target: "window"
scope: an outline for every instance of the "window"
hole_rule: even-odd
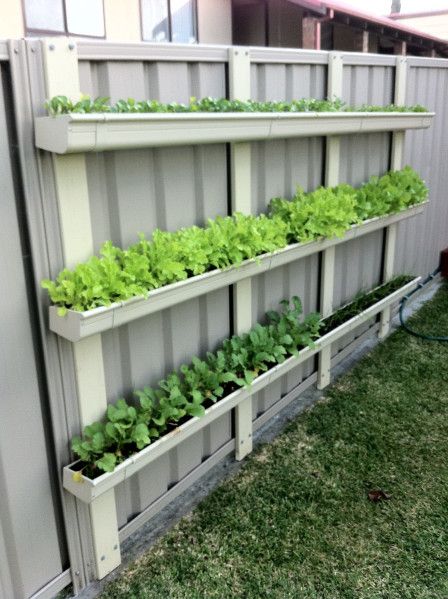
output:
[[[142,30],[143,41],[189,43],[194,43],[197,41],[196,20],[196,0],[141,0]]]
[[[94,37],[105,37],[103,0],[24,0],[25,16],[27,32],[64,34]]]

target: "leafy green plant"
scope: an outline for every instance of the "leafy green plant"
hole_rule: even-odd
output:
[[[117,465],[134,453],[149,445],[152,441],[191,417],[202,417],[207,407],[239,388],[249,386],[259,376],[291,356],[296,356],[302,348],[313,346],[314,341],[408,283],[413,277],[402,275],[367,293],[360,294],[351,302],[322,321],[320,314],[309,314],[303,318],[301,300],[296,296],[290,301],[281,301],[281,311],[268,311],[266,324],[257,324],[247,333],[224,340],[221,347],[215,352],[208,352],[204,361],[194,356],[190,365],[182,365],[178,372],[172,372],[158,384],[157,388],[146,387],[133,393],[140,402],[130,406],[123,398],[109,405],[104,422],[97,422],[85,427],[82,437],[74,437],[71,448],[81,461],[76,477],[82,473],[93,478],[104,472],[112,472]]]
[[[55,116],[63,114],[76,113],[84,114],[85,113],[97,113],[110,112],[111,108],[108,97],[98,97],[93,101],[90,96],[82,94],[78,101],[74,101],[66,96],[61,95],[53,97],[45,102],[45,107],[51,115]]]
[[[101,97],[93,99],[83,94],[78,102],[65,96],[56,96],[46,101],[45,106],[51,116],[74,113],[84,114],[110,112],[115,113],[165,113],[200,112],[337,112],[353,112],[357,111],[368,112],[428,112],[422,105],[406,106],[398,106],[391,104],[386,106],[370,105],[363,105],[357,108],[348,106],[340,99],[329,100],[309,99],[304,99],[289,101],[261,101],[249,100],[245,101],[206,97],[202,99],[192,97],[188,104],[174,102],[170,103],[162,103],[155,100],[149,100],[137,101],[132,98],[118,100],[115,104],[109,104],[109,98]]]
[[[306,194],[301,188],[291,200],[276,198],[271,201],[269,213],[256,216],[238,214],[209,220],[205,227],[187,227],[174,232],[155,230],[150,240],[141,235],[138,242],[126,249],[117,248],[109,241],[102,246],[99,257],[95,256],[71,270],[65,268],[54,281],[46,280],[41,283],[48,292],[53,303],[57,305],[61,316],[69,309],[83,311],[140,296],[147,296],[151,290],[216,269],[237,266],[246,260],[281,249],[294,242],[305,242],[322,237],[342,236],[351,226],[364,220],[399,211],[425,200],[428,190],[418,174],[408,166],[400,171],[390,172],[381,177],[372,177],[369,182],[356,189],[344,183],[332,188],[321,188]]]
[[[294,355],[303,347],[310,346],[317,337],[320,324],[319,315],[311,314],[302,319],[302,309],[299,298],[293,298],[293,305],[282,301],[282,311],[274,319],[273,312],[269,313],[270,322],[265,325],[258,324],[248,333],[225,340],[216,353],[208,352],[204,361],[194,356],[190,365],[182,365],[178,372],[172,372],[158,384],[157,388],[146,387],[133,393],[139,402],[130,406],[125,399],[120,399],[114,404],[108,406],[105,422],[97,422],[84,428],[83,437],[75,437],[72,442],[72,449],[82,462],[81,471],[93,478],[102,472],[111,472],[122,461],[189,417],[201,417],[205,412],[206,406],[210,405],[239,387],[250,385],[259,374],[284,361],[287,356]]]
[[[288,239],[290,243],[297,241],[306,242],[323,236],[327,237],[342,236],[353,223],[360,222],[355,209],[356,197],[356,190],[350,186],[345,184],[332,188],[320,188],[307,194],[299,187],[296,194],[291,200],[279,198],[271,199],[270,208],[271,215],[280,217],[288,226]]]
[[[399,171],[392,171],[387,173],[381,177],[373,177],[365,184],[356,190],[355,210],[359,219],[364,220],[377,216],[381,216],[393,212],[397,212],[424,201],[428,194],[428,190],[424,182],[414,170],[408,166]]]
[[[341,325],[368,308],[396,291],[411,281],[415,277],[408,275],[401,275],[396,277],[384,284],[368,292],[360,292],[350,303],[346,304],[329,316],[322,320],[320,332],[322,336]]]
[[[308,314],[302,322],[300,316],[303,311],[301,299],[294,295],[290,303],[285,299],[281,303],[283,310],[280,312],[270,310],[267,314],[268,321],[273,325],[273,329],[279,336],[282,343],[286,344],[288,351],[291,355],[297,355],[298,351],[297,348],[311,346],[314,339],[318,337],[321,324],[319,314],[315,313]]]

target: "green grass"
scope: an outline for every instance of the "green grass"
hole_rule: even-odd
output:
[[[399,330],[329,389],[322,401],[300,417],[271,444],[257,449],[236,477],[224,483],[119,578],[105,587],[101,599],[126,598],[203,599],[207,598],[282,599],[447,599],[448,589],[448,344],[421,341]],[[413,325],[429,333],[448,334],[448,289],[447,285],[412,319]],[[380,488],[392,495],[390,500],[372,504],[366,496],[371,488]]]

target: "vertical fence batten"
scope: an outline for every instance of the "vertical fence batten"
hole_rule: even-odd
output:
[[[231,199],[232,211],[240,212],[244,214],[251,214],[252,210],[251,201],[251,143],[231,143]],[[240,47],[229,48],[229,91],[230,99],[237,99],[245,101],[251,97],[250,71],[251,65],[250,52],[248,48]],[[235,407],[235,455],[237,460],[241,460],[252,451],[253,444],[252,435],[252,397],[250,396]],[[234,321],[234,333],[241,334],[248,331],[252,325],[252,282],[250,277],[234,284],[233,289]]]
[[[84,155],[75,154],[71,156],[53,156],[53,166],[55,178],[61,233],[65,264],[70,267],[94,254],[94,249],[85,158]],[[107,408],[107,402],[101,336],[96,335],[75,343],[73,352],[81,425],[84,426],[102,418]],[[118,527],[115,503],[115,492],[112,488],[98,503],[94,501],[90,507],[90,520],[95,557],[97,577],[101,579],[119,565],[121,561],[118,536]],[[42,40],[47,97],[63,94],[73,98],[80,95],[78,63],[76,45],[68,39],[51,39]]]
[[[323,317],[328,316],[333,310],[333,304],[336,248],[334,246],[322,251],[320,282],[320,311]],[[341,145],[339,136],[331,136],[326,138],[325,175],[325,186],[334,186],[339,183],[340,163],[340,149]],[[330,99],[342,97],[343,73],[343,55],[332,51],[329,56],[327,79],[327,95]],[[318,359],[317,387],[322,390],[330,383],[331,375],[331,355],[332,349],[331,344],[321,350]]]
[[[392,278],[394,273],[397,233],[397,223],[387,226],[385,233],[383,268],[382,278],[385,283]],[[399,56],[396,60],[395,72],[394,103],[397,105],[405,105],[406,99],[407,57]],[[392,133],[391,159],[390,166],[391,170],[398,170],[402,168],[402,160],[404,147],[405,135],[404,131]],[[381,340],[386,337],[390,331],[391,311],[391,306],[382,311],[380,317],[380,323],[378,336]]]

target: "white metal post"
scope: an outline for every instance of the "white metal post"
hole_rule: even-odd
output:
[[[386,227],[385,237],[384,260],[382,277],[384,284],[393,277],[394,271],[395,253],[397,233],[397,222]],[[395,105],[404,105],[406,93],[407,59],[403,55],[396,58],[394,98]],[[398,170],[402,168],[402,164],[405,134],[404,130],[392,134],[391,162],[390,166],[391,170]],[[390,331],[391,311],[391,307],[389,306],[381,312],[378,336],[381,340],[386,337]]]
[[[62,156],[53,155],[53,161],[61,231],[65,265],[69,268],[91,256],[94,249],[90,213],[85,157],[80,154]],[[73,350],[81,426],[89,424],[104,417],[107,407],[106,389],[101,341],[101,335],[95,335],[73,344]],[[90,505],[90,517],[97,576],[100,579],[117,567],[121,562],[114,489],[112,489]],[[65,38],[50,38],[42,40],[47,96],[64,95],[77,99],[80,95],[78,60],[76,45],[72,40]]]
[[[251,214],[251,148],[250,143],[231,143],[231,176],[232,198],[232,210],[247,214]],[[243,101],[249,100],[251,95],[250,74],[250,54],[248,48],[240,47],[231,47],[229,51],[229,90],[231,99],[239,99]],[[237,460],[241,460],[252,451],[253,444],[252,407],[252,397],[250,396],[235,407],[235,452]],[[248,331],[252,325],[252,290],[251,279],[248,278],[234,284],[233,290],[235,333],[240,334]]]
[[[322,251],[322,260],[320,284],[320,311],[323,317],[328,316],[333,310],[334,277],[335,259],[335,245]],[[340,138],[336,136],[326,137],[325,185],[331,187],[339,184],[340,152]],[[329,99],[341,98],[342,92],[343,68],[343,55],[332,51],[329,55],[327,86],[327,95]],[[323,389],[330,383],[331,375],[331,344],[321,349],[318,359],[317,389]]]

